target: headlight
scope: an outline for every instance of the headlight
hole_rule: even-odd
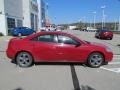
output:
[[[106,50],[108,52],[112,52],[111,48],[107,47]]]

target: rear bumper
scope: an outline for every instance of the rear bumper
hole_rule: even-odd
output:
[[[7,49],[6,53],[7,57],[11,59],[15,59],[15,52],[12,48],[8,48],[10,49]]]
[[[99,37],[104,38],[113,38],[113,35],[102,35]]]

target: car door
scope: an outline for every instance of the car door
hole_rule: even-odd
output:
[[[27,28],[26,31],[27,31],[27,35],[29,35],[33,33],[33,30],[29,28]]]
[[[58,58],[59,60],[59,58],[56,53],[56,46],[57,44],[55,40],[55,35],[47,34],[43,35],[41,35],[37,37],[33,38],[32,42],[34,46],[34,55],[37,59],[39,61],[44,61],[53,62],[57,60]]]
[[[24,27],[20,27],[20,32],[24,37],[26,30],[25,32],[25,28]]]
[[[63,61],[77,62],[81,60],[82,51],[80,47],[80,42],[77,41],[70,37],[63,35],[58,35],[58,44],[56,48],[57,52],[57,53],[59,56],[60,58],[61,56],[61,59],[65,60]]]
[[[30,33],[30,28],[26,27],[25,28],[24,33],[25,35],[29,35]]]

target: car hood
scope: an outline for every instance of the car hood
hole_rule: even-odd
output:
[[[90,45],[95,46],[106,48],[107,48],[107,46],[103,44],[95,42],[91,42],[85,41],[86,43]]]
[[[94,42],[89,43],[92,45],[93,45],[106,48],[107,46],[103,44]]]

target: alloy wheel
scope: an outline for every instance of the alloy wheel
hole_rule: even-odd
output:
[[[25,52],[22,52],[18,54],[16,58],[17,64],[21,67],[28,67],[32,65],[33,61],[32,57],[29,53]]]
[[[88,63],[91,67],[95,68],[99,67],[103,64],[104,58],[102,54],[98,53],[92,53],[88,59]]]

